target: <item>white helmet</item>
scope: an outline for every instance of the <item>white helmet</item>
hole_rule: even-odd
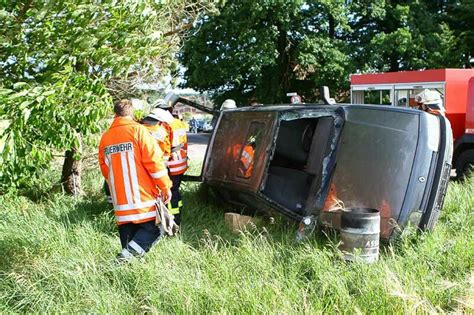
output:
[[[226,99],[222,104],[220,110],[234,109],[237,108],[235,101],[231,99]]]
[[[415,100],[417,103],[421,103],[426,105],[433,104],[438,104],[442,103],[441,95],[439,92],[430,90],[429,89],[425,89],[425,90],[419,93],[415,96]]]
[[[151,118],[158,121],[169,123],[173,121],[175,119],[174,118],[169,111],[159,108],[155,108],[145,117],[147,118]]]
[[[425,89],[425,90],[419,93],[415,96],[415,101],[420,104],[427,108],[431,109],[444,111],[443,103],[440,92],[429,90],[430,89]]]

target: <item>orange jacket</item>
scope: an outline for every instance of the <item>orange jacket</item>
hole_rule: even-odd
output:
[[[171,128],[165,123],[159,122],[155,125],[151,125],[145,124],[144,125],[148,130],[155,140],[157,140],[159,146],[163,153],[163,157],[166,164],[167,163],[171,154],[171,138],[170,140]]]
[[[185,123],[178,119],[174,119],[169,125],[171,129],[171,154],[169,159],[168,164],[170,175],[177,175],[185,173],[188,167],[187,158],[187,150],[188,146],[186,133],[187,127]]]
[[[241,172],[241,176],[248,178],[251,176],[253,170],[254,158],[254,148],[250,145],[245,145],[242,151],[240,159],[240,164],[239,171]]]
[[[99,147],[99,163],[102,174],[106,179],[111,192],[116,219],[119,225],[132,222],[141,223],[155,220],[156,215],[155,208],[155,201],[159,194],[159,190],[169,190],[172,185],[164,165],[162,153],[156,142],[144,126],[126,117],[116,117],[108,131],[103,134]]]

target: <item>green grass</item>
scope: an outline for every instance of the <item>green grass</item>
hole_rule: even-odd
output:
[[[183,188],[186,207],[181,237],[164,239],[144,258],[125,265],[117,265],[112,261],[120,248],[113,216],[100,190],[102,180],[96,170],[86,173],[86,196],[74,198],[45,191],[42,198],[35,202],[24,196],[10,195],[0,197],[2,207],[0,225],[0,313],[60,312],[65,313],[89,312],[96,313],[213,313],[371,313],[474,312],[473,234],[474,180],[463,183],[451,183],[442,215],[434,232],[421,234],[409,229],[405,231],[403,239],[391,246],[383,248],[379,262],[371,265],[344,262],[335,248],[336,237],[332,232],[328,237],[319,231],[310,241],[299,243],[294,241],[295,225],[279,217],[273,225],[263,220],[250,230],[236,235],[229,232],[224,225],[223,216],[225,209],[202,196],[197,184],[186,184]]]

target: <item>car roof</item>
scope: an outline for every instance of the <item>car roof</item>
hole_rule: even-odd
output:
[[[340,108],[346,110],[344,109],[359,108],[363,108],[377,110],[384,110],[401,112],[405,112],[420,113],[420,110],[411,108],[391,106],[392,105],[382,105],[360,104],[356,104],[340,103],[329,105],[314,103],[309,103],[307,104],[300,104],[296,105],[292,104],[272,104],[266,105],[266,104],[255,106],[237,107],[239,108],[224,110],[227,112],[269,112],[300,111],[312,110],[323,111],[335,111]]]

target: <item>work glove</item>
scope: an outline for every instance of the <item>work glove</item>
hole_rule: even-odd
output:
[[[166,235],[171,236],[175,235],[178,231],[179,227],[174,220],[174,215],[170,214],[167,207],[161,199],[157,199],[156,204],[156,219],[155,224],[160,227],[160,231],[161,235]]]
[[[170,188],[165,191],[161,191],[161,194],[159,198],[160,198],[162,202],[166,205],[167,204],[171,201],[172,195]]]

